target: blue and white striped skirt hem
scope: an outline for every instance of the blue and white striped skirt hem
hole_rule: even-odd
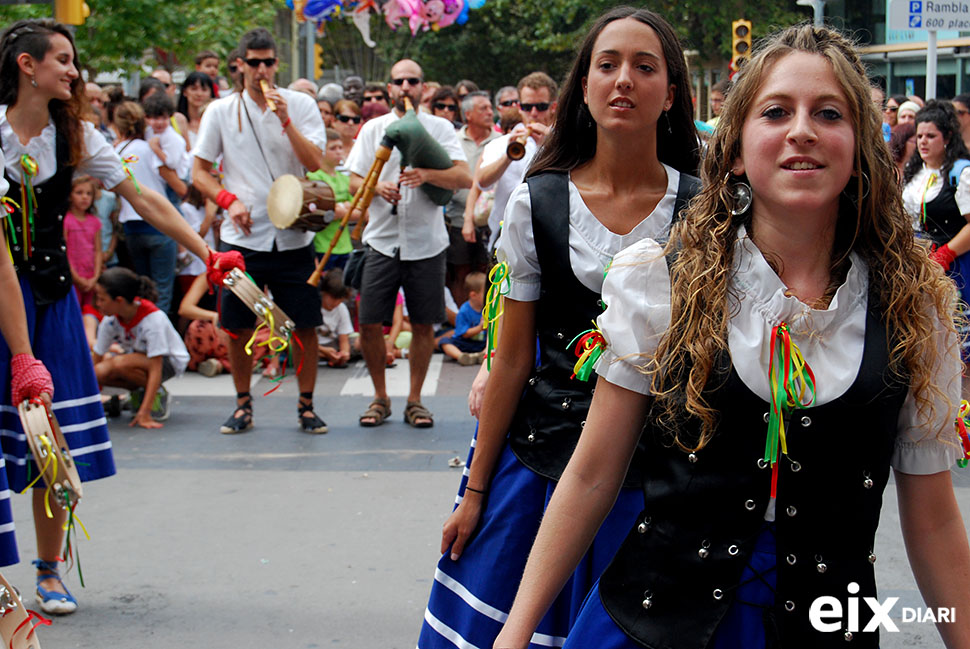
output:
[[[24,297],[30,342],[36,357],[43,361],[50,372],[54,383],[53,411],[70,448],[81,479],[86,481],[113,475],[115,470],[106,420],[77,301],[74,291],[55,303],[38,307],[34,303],[31,289],[27,281],[20,279]],[[6,344],[0,339],[0,447],[2,451],[0,478],[0,566],[11,565],[19,561],[9,498],[11,491],[20,492],[39,474],[31,456],[16,408],[11,402],[10,373],[11,354]]]
[[[508,615],[539,525],[556,483],[534,473],[519,461],[506,444],[498,461],[478,530],[468,543],[460,559],[453,562],[447,553],[439,560],[417,647],[421,649],[490,649]],[[634,523],[643,506],[642,493],[637,489],[623,489],[587,554],[539,625],[530,645],[530,649],[545,649],[562,646],[588,592],[611,559]],[[460,484],[458,503],[463,495],[467,478],[467,467]],[[469,454],[469,464],[474,452],[474,439]]]

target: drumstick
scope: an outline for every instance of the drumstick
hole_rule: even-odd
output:
[[[266,94],[270,88],[266,80],[262,79],[259,82],[262,91],[267,104],[271,111],[276,112],[277,108],[275,102],[270,98]]]

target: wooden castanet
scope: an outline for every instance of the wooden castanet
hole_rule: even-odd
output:
[[[81,481],[67,443],[55,417],[39,399],[19,403],[18,412],[36,466],[42,473],[43,480],[50,488],[58,505],[62,507],[74,506],[83,495]],[[50,454],[54,456],[52,460],[47,461]]]
[[[223,285],[227,288],[238,298],[259,318],[269,326],[272,321],[273,333],[286,341],[295,328],[294,323],[285,312],[258,287],[253,281],[237,268],[233,268],[226,276],[223,281]]]

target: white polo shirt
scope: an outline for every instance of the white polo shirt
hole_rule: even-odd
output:
[[[202,116],[197,142],[191,154],[208,162],[216,161],[223,154],[223,186],[246,206],[252,219],[251,233],[246,235],[238,231],[230,219],[224,219],[220,234],[223,242],[253,250],[271,251],[275,242],[278,250],[298,249],[310,245],[315,233],[292,230],[278,230],[269,220],[266,207],[267,196],[273,181],[281,175],[288,174],[304,177],[306,172],[295,153],[287,135],[283,131],[279,118],[269,109],[263,111],[246,91],[216,100],[209,104]],[[314,100],[304,93],[277,88],[287,103],[288,113],[294,127],[313,144],[325,150],[326,136],[321,116]]]
[[[391,213],[392,205],[375,194],[369,209],[369,222],[364,231],[363,242],[386,256],[393,256],[400,250],[400,260],[420,260],[436,256],[448,247],[449,239],[444,219],[443,207],[434,204],[420,188],[400,187],[401,198],[396,215]],[[388,126],[399,118],[393,111],[364,124],[347,159],[346,166],[350,172],[366,177]],[[418,112],[418,119],[431,136],[440,144],[453,161],[466,161],[465,153],[459,142],[453,125],[449,120]],[[378,179],[396,184],[400,174],[401,153],[395,146]]]
[[[498,236],[500,230],[499,226],[503,219],[508,201],[513,190],[524,181],[525,175],[539,148],[534,139],[530,137],[525,140],[525,154],[523,158],[511,162],[504,172],[495,183],[489,186],[482,186],[482,190],[494,189],[494,202],[488,221],[491,234],[487,249],[491,250]],[[510,133],[488,143],[481,154],[480,167],[491,164],[506,157],[509,142],[512,137],[518,137],[524,129],[516,129]]]

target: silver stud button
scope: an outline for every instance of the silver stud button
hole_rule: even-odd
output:
[[[817,569],[818,573],[823,574],[827,571],[827,565],[821,562],[817,564]]]
[[[875,563],[877,558],[875,554],[874,553],[870,553],[868,557],[868,561],[872,564],[874,564]]]
[[[649,610],[652,606],[652,598],[647,597],[649,598],[644,598],[642,602],[642,606],[645,610]]]
[[[557,339],[561,340],[564,339],[564,335],[562,332],[558,332],[556,335]]]
[[[529,380],[529,384],[534,386],[537,382],[537,377],[531,377]]]
[[[844,634],[844,638],[847,642],[852,640],[854,636],[852,632],[847,630]]]
[[[691,463],[696,463],[698,459],[697,455],[694,453],[690,453],[688,456],[688,461]]]
[[[811,418],[807,416],[803,416],[800,421],[802,427],[809,427],[811,424]]]

